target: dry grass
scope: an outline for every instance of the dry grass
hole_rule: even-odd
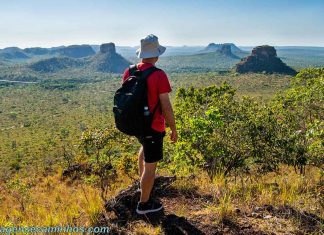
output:
[[[157,235],[162,234],[162,230],[161,227],[155,227],[151,225],[144,222],[137,222],[128,227],[128,231],[132,231],[132,234],[141,235]]]
[[[324,198],[317,197],[320,193],[321,188],[319,187],[320,181],[320,173],[319,169],[313,168],[309,168],[307,173],[305,176],[296,174],[292,168],[286,167],[282,167],[279,174],[274,173],[246,178],[239,180],[230,179],[226,182],[222,176],[216,178],[213,182],[205,184],[197,184],[202,193],[217,193],[219,198],[221,198],[229,194],[233,203],[236,205],[246,209],[266,204],[273,205],[289,205],[299,209],[308,211],[317,214],[322,217],[324,216],[323,208],[320,207],[320,200]]]
[[[77,184],[73,185],[69,185],[61,181],[59,175],[49,176],[45,178],[33,179],[32,182],[35,186],[29,189],[24,199],[25,208],[22,208],[18,200],[20,200],[17,194],[20,190],[12,189],[10,190],[6,189],[1,191],[0,216],[0,224],[8,226],[14,225],[27,226],[37,226],[70,225],[76,225],[91,226],[96,222],[100,213],[103,209],[103,204],[101,199],[100,199],[98,190],[89,186]]]
[[[305,176],[296,174],[292,168],[282,167],[279,174],[273,173],[260,176],[237,178],[225,178],[220,175],[211,180],[206,175],[202,173],[195,177],[178,179],[173,185],[180,193],[179,198],[165,198],[166,209],[171,211],[177,215],[192,219],[203,218],[206,224],[217,224],[226,218],[238,221],[243,219],[236,214],[238,209],[242,212],[251,213],[255,207],[260,207],[264,205],[271,205],[276,206],[287,205],[299,211],[306,211],[324,219],[324,213],[322,191],[323,184],[319,169],[309,168]],[[17,189],[8,189],[5,184],[0,184],[0,224],[6,226],[16,225],[27,226],[46,226],[61,225],[90,226],[96,224],[99,215],[104,210],[102,201],[96,188],[75,182],[62,181],[59,174],[31,179],[27,178],[20,182],[30,182],[32,186],[24,196],[24,209],[21,205]],[[249,217],[248,222],[262,231],[275,231],[279,234],[283,231],[297,231],[301,221],[296,218],[287,219],[272,217],[267,220]],[[137,222],[130,225],[128,229],[136,234],[162,234],[161,228],[150,226],[143,222]],[[114,195],[132,181],[126,176],[113,186],[109,197]],[[200,199],[196,197],[207,195],[212,199],[205,201]]]
[[[275,207],[284,206],[289,206],[302,213],[307,212],[315,215],[320,218],[324,218],[324,213],[321,183],[322,185],[320,170],[315,168],[309,168],[306,176],[296,174],[292,168],[283,166],[280,170],[280,173],[270,173],[265,175],[249,177],[244,177],[241,179],[229,178],[225,178],[221,175],[216,177],[211,181],[207,175],[201,174],[193,180],[179,180],[173,185],[180,190],[186,192],[193,190],[201,195],[208,195],[212,196],[214,202],[201,203],[201,210],[193,212],[190,209],[191,205],[184,205],[180,213],[176,210],[177,215],[187,217],[199,217],[203,216],[207,222],[206,217],[211,217],[210,223],[216,224],[227,218],[240,221],[242,219],[237,216],[237,212],[251,214],[257,208],[266,205],[271,205]],[[282,233],[299,231],[302,222],[300,218],[293,217],[286,219],[274,216],[270,216],[266,219],[262,218],[247,218],[241,223],[249,223],[262,231]]]

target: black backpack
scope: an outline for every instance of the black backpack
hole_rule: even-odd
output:
[[[154,66],[147,69],[143,71],[138,70],[137,65],[131,65],[129,69],[129,77],[125,80],[120,88],[116,92],[114,96],[114,104],[113,111],[115,120],[115,124],[118,130],[128,135],[135,136],[144,136],[150,133],[152,121],[153,116],[158,106],[158,103],[155,107],[153,113],[150,112],[148,106],[147,83],[147,78],[154,72],[160,70]]]

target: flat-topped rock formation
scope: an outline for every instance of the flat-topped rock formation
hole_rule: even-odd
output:
[[[234,43],[223,43],[219,44],[211,43],[202,51],[205,52],[213,52],[221,50],[221,48],[225,46],[225,47],[229,46],[232,52],[241,52],[241,48],[240,50]]]
[[[100,49],[98,53],[92,58],[90,66],[97,71],[101,72],[122,73],[130,64],[130,62],[128,61],[123,57],[117,53],[116,52],[115,44],[113,43],[105,43],[100,46]]]
[[[296,71],[290,67],[285,64],[281,59],[277,57],[276,51],[274,47],[266,45],[253,48],[251,55],[242,59],[235,67],[235,71],[239,73],[260,72],[272,73],[276,73],[292,75],[296,75]]]
[[[100,53],[105,53],[116,54],[116,48],[114,43],[103,43],[105,44],[101,44],[100,47]]]
[[[89,45],[72,45],[70,46],[69,46],[61,48],[54,50],[54,51],[58,53],[62,56],[70,57],[75,58],[80,58],[90,56],[95,54],[95,52],[91,46]]]

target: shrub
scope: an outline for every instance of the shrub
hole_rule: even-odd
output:
[[[174,168],[188,169],[188,173],[197,168],[206,170],[211,178],[218,174],[226,175],[236,172],[251,172],[251,170],[261,173],[272,171],[276,171],[281,163],[294,166],[300,173],[304,173],[307,164],[323,167],[323,125],[324,68],[317,69],[307,69],[300,72],[295,78],[290,89],[282,94],[278,94],[273,100],[265,104],[256,101],[252,98],[244,97],[240,100],[235,99],[235,91],[226,83],[219,87],[213,86],[202,88],[179,89],[176,96],[175,107],[175,113],[178,125],[180,140],[176,146],[176,152],[174,156]]]

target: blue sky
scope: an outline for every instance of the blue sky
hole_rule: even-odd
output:
[[[11,46],[27,47],[40,46],[44,47],[74,44],[100,44],[106,42],[113,42],[120,46],[125,45],[135,46],[139,44],[139,39],[148,34],[153,33],[159,37],[161,45],[205,45],[211,42],[219,43],[232,42],[238,45],[247,45],[252,46],[264,44],[275,45],[293,45],[324,46],[324,0],[172,0],[44,0],[0,0],[0,48]]]

